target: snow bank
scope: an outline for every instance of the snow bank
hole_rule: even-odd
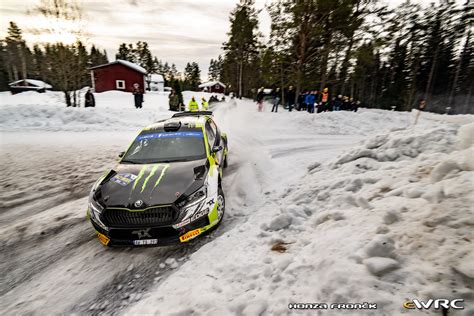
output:
[[[401,305],[408,299],[449,298],[464,298],[466,309],[458,315],[470,315],[473,311],[472,228],[474,224],[473,169],[473,124],[461,126],[443,124],[423,128],[409,129],[369,138],[359,146],[325,163],[310,165],[305,176],[281,194],[263,197],[262,207],[240,210],[248,215],[248,220],[209,243],[192,255],[189,261],[142,300],[128,310],[126,314],[191,314],[224,315],[289,314],[288,304],[297,302],[350,303],[377,303],[378,310],[350,311],[351,315],[394,315],[406,312]],[[323,315],[341,315],[341,310],[326,310]]]
[[[137,130],[157,120],[169,117],[174,113],[168,110],[168,93],[158,92],[149,92],[144,95],[143,109],[134,109],[133,94],[119,91],[109,91],[101,93],[95,93],[96,108],[66,108],[63,93],[49,91],[45,93],[27,92],[12,95],[8,92],[0,92],[0,121],[1,131],[33,130],[56,131],[86,131],[90,130],[101,131],[108,131]],[[208,100],[214,94],[186,91],[182,94],[186,105],[194,94],[199,103],[203,96]],[[83,97],[85,90],[80,93],[80,103],[83,107]]]

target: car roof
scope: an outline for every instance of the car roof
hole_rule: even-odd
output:
[[[179,130],[188,129],[195,129],[200,127],[204,125],[211,116],[205,115],[201,116],[188,116],[174,117],[158,121],[145,127],[142,131],[155,130],[164,129],[166,124],[181,123]]]

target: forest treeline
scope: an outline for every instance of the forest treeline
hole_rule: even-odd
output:
[[[327,86],[332,96],[345,95],[360,100],[364,106],[402,110],[410,110],[422,99],[426,99],[429,110],[443,113],[451,107],[450,113],[473,113],[474,109],[472,94],[474,82],[473,34],[474,2],[467,0],[464,4],[454,1],[442,1],[424,7],[410,0],[393,9],[389,9],[381,0],[273,0],[267,8],[271,17],[271,32],[269,42],[265,43],[258,27],[258,11],[254,8],[254,0],[242,0],[231,13],[228,40],[223,44],[224,53],[215,60],[211,60],[210,74],[225,83],[240,96],[249,97],[255,95],[256,87],[279,87],[286,90],[292,84],[296,89],[297,95],[304,90],[320,90]]]
[[[360,100],[363,106],[387,109],[410,110],[422,99],[426,100],[428,110],[443,113],[473,113],[474,59],[473,31],[474,3],[468,0],[464,2],[445,0],[425,6],[410,0],[395,8],[388,8],[384,2],[377,0],[273,0],[266,6],[271,18],[271,30],[268,40],[259,31],[258,11],[253,0],[241,0],[230,14],[228,37],[222,47],[224,53],[210,61],[208,76],[209,80],[218,80],[227,85],[227,91],[242,97],[254,97],[259,87],[287,89],[290,85],[295,87],[296,95],[305,90],[321,90],[327,86],[331,97],[341,95]],[[109,61],[105,52],[93,45],[88,49],[80,40],[73,44],[60,43],[36,45],[25,42],[20,29],[14,22],[10,22],[7,36],[0,41],[0,90],[7,90],[9,82],[25,78],[44,80],[65,93],[67,105],[77,105],[73,91],[91,85],[89,68]],[[139,41],[135,44],[121,43],[115,57],[137,63],[151,73],[163,73],[167,85],[179,90],[196,90],[201,80],[201,70],[196,62],[188,62],[182,74],[177,70],[175,65],[164,62],[152,54],[147,42]]]

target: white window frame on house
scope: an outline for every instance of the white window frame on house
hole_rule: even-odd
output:
[[[116,89],[120,89],[124,90],[126,89],[125,84],[125,80],[116,80]]]

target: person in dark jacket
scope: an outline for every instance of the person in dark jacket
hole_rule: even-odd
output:
[[[276,88],[273,93],[273,99],[274,97],[272,111],[270,112],[278,112],[278,107],[282,97],[280,88]]]
[[[357,112],[359,107],[360,107],[361,102],[358,100],[356,101],[355,101],[353,109],[354,112]]]
[[[289,88],[286,95],[286,98],[289,112],[291,112],[293,110],[295,102],[295,98],[296,96],[295,91],[293,87],[294,86],[289,86]]]
[[[88,89],[88,90],[85,95],[85,107],[95,107],[95,99],[93,94],[91,90],[92,89]]]
[[[134,100],[135,106],[137,109],[142,107],[143,100],[143,96],[144,92],[143,91],[138,83],[134,83],[132,92],[134,96]]]
[[[342,95],[338,95],[335,99],[333,103],[333,111],[339,111],[341,110],[342,102]]]
[[[296,104],[298,112],[299,111],[300,111],[304,108],[305,104],[304,105],[305,98],[306,96],[304,91],[302,91],[298,96]]]
[[[350,98],[350,109],[349,107],[350,111],[354,111],[355,103],[355,102],[354,98]]]
[[[179,101],[179,97],[177,93],[176,93],[174,89],[173,89],[169,95],[169,110],[172,111],[177,111],[179,110],[179,106],[180,102]]]
[[[343,98],[342,106],[342,110],[346,111],[349,110],[350,110],[350,104],[349,97],[345,96]]]

